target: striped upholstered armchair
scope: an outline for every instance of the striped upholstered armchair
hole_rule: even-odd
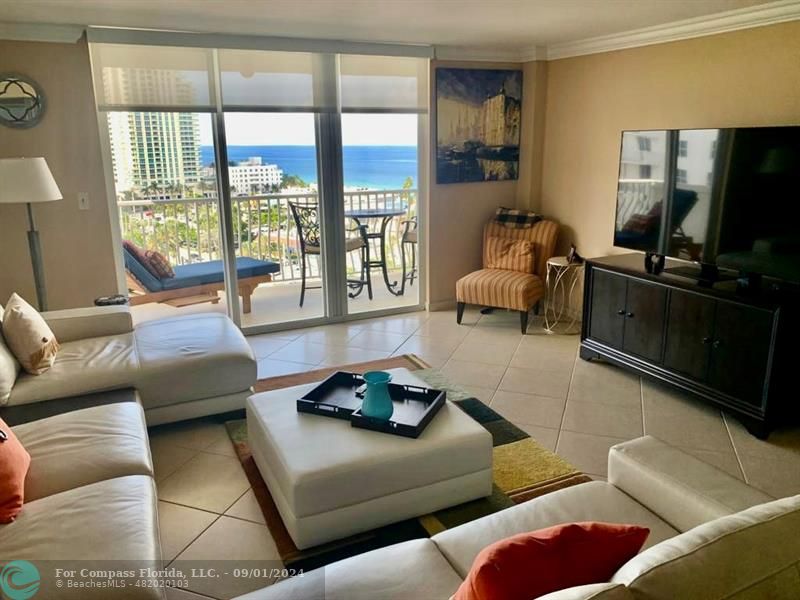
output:
[[[466,303],[519,311],[522,334],[526,332],[530,307],[538,308],[538,304],[545,294],[546,262],[553,255],[558,234],[558,226],[554,221],[542,220],[530,227],[517,229],[492,221],[485,225],[483,237],[483,268],[459,279],[456,284],[457,308],[457,320],[460,325]],[[504,246],[504,240],[510,241],[525,240],[531,243],[522,250],[525,255],[520,255],[519,249],[508,243],[498,251],[498,246]],[[497,256],[507,250],[504,260],[498,261]]]

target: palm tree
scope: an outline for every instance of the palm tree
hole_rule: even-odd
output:
[[[149,194],[157,197],[159,194],[160,187],[158,182],[154,180],[147,185],[146,189]]]

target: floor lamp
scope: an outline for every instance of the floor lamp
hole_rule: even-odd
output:
[[[47,302],[41,251],[39,236],[35,226],[32,203],[62,200],[62,195],[43,157],[35,158],[12,158],[0,159],[0,204],[26,204],[29,224],[28,239],[37,296],[40,311],[47,311]]]

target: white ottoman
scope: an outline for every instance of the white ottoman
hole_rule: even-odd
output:
[[[317,384],[310,384],[253,395],[247,401],[248,437],[253,456],[296,547],[303,549],[489,495],[492,490],[492,438],[489,432],[451,403],[444,405],[419,438],[413,439],[351,427],[348,421],[296,412],[296,400]],[[393,369],[393,381],[401,384],[427,385],[404,369]]]

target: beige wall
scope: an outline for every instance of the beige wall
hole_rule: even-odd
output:
[[[431,105],[430,186],[428,220],[429,243],[428,294],[429,306],[434,310],[452,307],[455,303],[455,282],[464,275],[481,267],[482,233],[483,226],[492,216],[497,206],[516,206],[518,199],[518,181],[509,181],[436,185],[436,122],[435,71],[436,67],[520,69],[520,64],[453,61],[431,61]],[[520,169],[527,172],[524,166],[533,147],[533,125],[526,122],[534,96],[530,94],[529,73],[526,69],[523,79],[522,137],[532,141],[521,148]]]
[[[543,61],[523,63],[523,108],[520,147],[520,168],[516,199],[518,208],[524,208],[536,212],[541,212],[542,157],[544,141],[548,63]]]
[[[647,47],[554,61],[548,63],[542,186],[542,211],[562,222],[561,252],[574,240],[580,253],[588,257],[611,253],[620,137],[620,132],[625,129],[702,128],[757,125],[800,124],[800,22],[783,24]]]
[[[520,68],[519,64],[433,61],[431,65],[431,146],[430,161],[428,302],[433,309],[453,305],[456,279],[480,267],[481,229],[498,205],[529,207],[562,222],[561,252],[574,240],[582,254],[589,256],[610,253],[615,201],[619,137],[622,129],[752,125],[800,122],[800,23],[795,22],[685,41],[543,63],[523,64],[524,80],[520,174],[519,181],[439,185],[435,184],[435,69],[439,66],[478,68]],[[86,45],[0,41],[0,71],[20,72],[40,81],[49,99],[49,109],[42,124],[30,130],[0,129],[0,157],[45,155],[66,200],[35,208],[42,240],[51,308],[87,305],[97,296],[115,292],[116,286],[108,213]],[[26,225],[24,206],[0,206],[0,303],[15,289],[33,299],[34,295],[25,235]],[[89,191],[92,209],[79,212],[76,195],[80,191]]]
[[[43,250],[46,283],[50,309],[85,306],[101,295],[116,293],[117,288],[112,251],[108,209],[94,105],[88,51],[85,41],[73,44],[0,41],[0,72],[14,72],[29,76],[41,85],[47,100],[47,110],[41,123],[32,129],[11,129],[0,125],[0,157],[44,156],[64,197],[63,201],[35,205],[34,210]],[[35,304],[35,293],[26,236],[27,220],[24,205],[1,205],[0,214],[0,304],[4,304],[10,294],[16,291]],[[77,192],[89,192],[90,209],[82,211],[78,209]]]

